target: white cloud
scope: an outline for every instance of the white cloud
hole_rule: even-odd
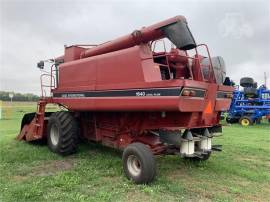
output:
[[[244,17],[242,13],[236,12],[238,13],[226,13],[224,18],[221,21],[219,25],[219,33],[220,33],[222,37],[232,37],[238,39],[243,37],[250,38],[253,36],[254,32],[254,31],[251,25]]]

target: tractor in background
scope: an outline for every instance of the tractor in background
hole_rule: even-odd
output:
[[[233,97],[230,108],[227,115],[226,120],[229,123],[239,123],[243,126],[247,126],[251,125],[255,123],[259,124],[264,116],[270,122],[270,91],[265,85],[257,86],[257,82],[254,82],[253,78],[245,77],[240,80],[240,86],[242,86],[244,90],[240,90],[239,86],[236,86],[235,90],[233,93]]]

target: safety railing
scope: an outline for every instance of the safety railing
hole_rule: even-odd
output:
[[[166,48],[165,41],[162,39],[154,41],[151,44],[151,48],[154,53],[155,51],[157,42],[162,42],[164,54],[154,55],[153,54],[153,58],[158,58],[165,57],[166,63],[167,64],[159,64],[157,65],[162,66],[166,68],[168,72],[170,78],[171,80],[171,73],[169,65],[168,57],[166,55],[166,51],[167,53]]]
[[[52,89],[55,89],[57,84],[56,85],[56,80],[54,75],[54,71],[56,73],[58,71],[55,67],[55,69],[52,68],[56,65],[52,64],[54,65],[51,65],[50,72],[41,74],[40,76],[41,92],[41,96],[42,98],[47,97],[49,97],[46,94],[46,88],[50,89],[49,90],[50,96],[51,96]],[[47,80],[48,83],[45,83],[45,78],[50,78],[48,79]],[[49,83],[48,81],[49,79]]]
[[[206,49],[209,61],[209,64],[207,65],[201,64],[199,63],[201,68],[200,69],[202,75],[204,80],[207,81],[207,80],[211,82],[215,82],[216,81],[215,78],[213,66],[212,61],[208,47],[206,44],[200,44],[195,48],[196,56],[200,55],[197,53],[199,53],[198,51],[198,47],[204,47]],[[203,70],[202,66],[204,66],[208,68],[208,79],[205,78],[203,73],[202,70],[203,72],[202,68]],[[198,60],[200,59],[198,58],[197,58]]]
[[[186,55],[182,57],[186,57],[187,59],[191,59],[194,63],[200,65],[199,71],[200,69],[200,74],[202,75],[203,81],[215,82],[215,78],[213,66],[212,61],[208,47],[206,44],[199,44],[195,49],[195,56],[188,56],[188,54],[186,50],[185,53]],[[199,53],[198,48],[200,47],[204,47],[206,50],[209,61],[209,64],[204,64],[200,63]],[[164,53],[155,55],[153,55],[153,58],[165,57],[166,58],[166,62],[165,66],[169,67],[168,68],[169,74],[170,72],[168,57],[174,55],[166,52],[166,48],[165,43],[163,40],[162,43],[163,41]],[[188,65],[188,69],[190,74],[191,79],[194,79],[194,77],[191,65]],[[207,68],[208,72],[207,79],[206,77],[203,73],[203,66],[205,66]],[[153,44],[152,52],[153,51],[154,53],[156,45],[156,41],[152,43],[151,46],[151,48]]]

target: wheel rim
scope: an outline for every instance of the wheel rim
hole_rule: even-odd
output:
[[[132,155],[130,155],[127,160],[127,167],[131,175],[136,176],[140,175],[141,171],[141,164],[139,160],[136,156]]]
[[[247,119],[242,119],[241,121],[241,125],[246,126],[250,125],[249,124],[249,120]]]
[[[53,145],[55,146],[57,145],[59,141],[59,135],[60,137],[59,132],[59,131],[58,127],[54,124],[53,124],[50,131],[50,138]]]

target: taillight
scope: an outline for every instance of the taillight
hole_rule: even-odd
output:
[[[182,96],[190,96],[191,91],[189,90],[184,90],[183,89]]]
[[[203,98],[205,95],[205,90],[203,89],[198,89],[188,88],[184,88],[182,91],[181,96],[186,96],[195,97],[199,97]]]
[[[225,98],[231,99],[233,96],[234,95],[230,92],[225,92],[219,91],[217,94],[217,98],[222,98],[220,99]]]
[[[190,96],[191,96],[195,97],[196,95],[196,91],[192,90],[190,92]]]

